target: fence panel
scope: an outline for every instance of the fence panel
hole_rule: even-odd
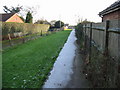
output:
[[[92,23],[92,26],[90,26],[90,23],[83,25],[83,29],[84,35],[88,38],[85,38],[85,43],[87,42],[91,42],[87,45],[85,44],[85,49],[87,53],[85,58],[86,58],[87,61],[89,59],[89,62],[92,62],[87,66],[86,64],[86,70],[88,69],[88,71],[87,72],[94,76],[94,77],[101,74],[100,73],[103,73],[103,76],[101,75],[103,79],[102,79],[106,87],[107,86],[113,87],[115,86],[120,87],[119,85],[120,83],[120,20],[112,20],[108,21],[99,23]],[[91,73],[89,70],[94,68],[94,71]],[[100,72],[98,75],[98,70],[100,70]],[[92,31],[92,34],[90,34],[90,31]],[[90,36],[92,36],[92,39],[90,39]],[[92,49],[91,46],[89,44],[93,44],[92,45]],[[90,57],[88,59],[87,56],[88,56]],[[98,78],[100,79],[99,75]],[[99,50],[100,52],[97,51]],[[92,55],[90,56],[88,55]],[[98,48],[95,48],[96,47]],[[99,68],[100,67],[102,68]]]
[[[85,26],[84,24],[84,28],[86,28],[86,34],[84,30],[84,32],[90,39],[90,28],[93,28],[92,29],[92,40],[91,42],[103,53],[105,50],[105,48],[108,48],[108,51],[111,56],[118,59],[120,58],[120,20],[112,20],[110,21],[98,23],[93,23],[92,26],[93,27],[90,27],[90,23],[86,24]]]

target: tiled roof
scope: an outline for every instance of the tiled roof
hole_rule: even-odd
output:
[[[99,13],[100,16],[102,16],[113,11],[120,9],[120,0],[117,1],[108,7],[104,10]]]
[[[1,21],[5,22],[7,20],[16,13],[3,13],[5,14],[0,14],[0,21]]]

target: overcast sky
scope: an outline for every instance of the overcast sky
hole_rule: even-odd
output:
[[[87,19],[87,20],[96,22],[100,22],[101,20],[101,19],[98,15],[98,13],[106,8],[116,1],[118,0],[1,0],[0,3],[0,13],[4,13],[3,8],[4,5],[9,6],[7,7],[13,6],[17,6],[18,4],[21,5],[25,6],[36,7],[37,12],[38,13],[34,15],[34,20],[37,20],[43,18],[49,21],[53,20],[57,20],[61,19],[63,22],[68,23],[72,25],[72,24],[76,24],[76,23],[79,17],[80,18]]]

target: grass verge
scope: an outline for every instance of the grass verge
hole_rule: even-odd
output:
[[[2,65],[2,73],[3,75],[2,79],[3,84],[3,88],[40,88],[43,84],[47,77],[59,53],[64,44],[67,39],[68,35],[69,35],[70,31],[60,31],[45,37],[39,38],[35,40],[29,41],[24,44],[12,47],[3,51],[3,53],[2,60],[3,58]]]

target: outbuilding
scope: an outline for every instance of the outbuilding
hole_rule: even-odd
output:
[[[102,23],[103,22],[107,20],[109,20],[120,19],[120,0],[117,1],[108,7],[104,10],[99,13],[99,15],[102,19]]]

